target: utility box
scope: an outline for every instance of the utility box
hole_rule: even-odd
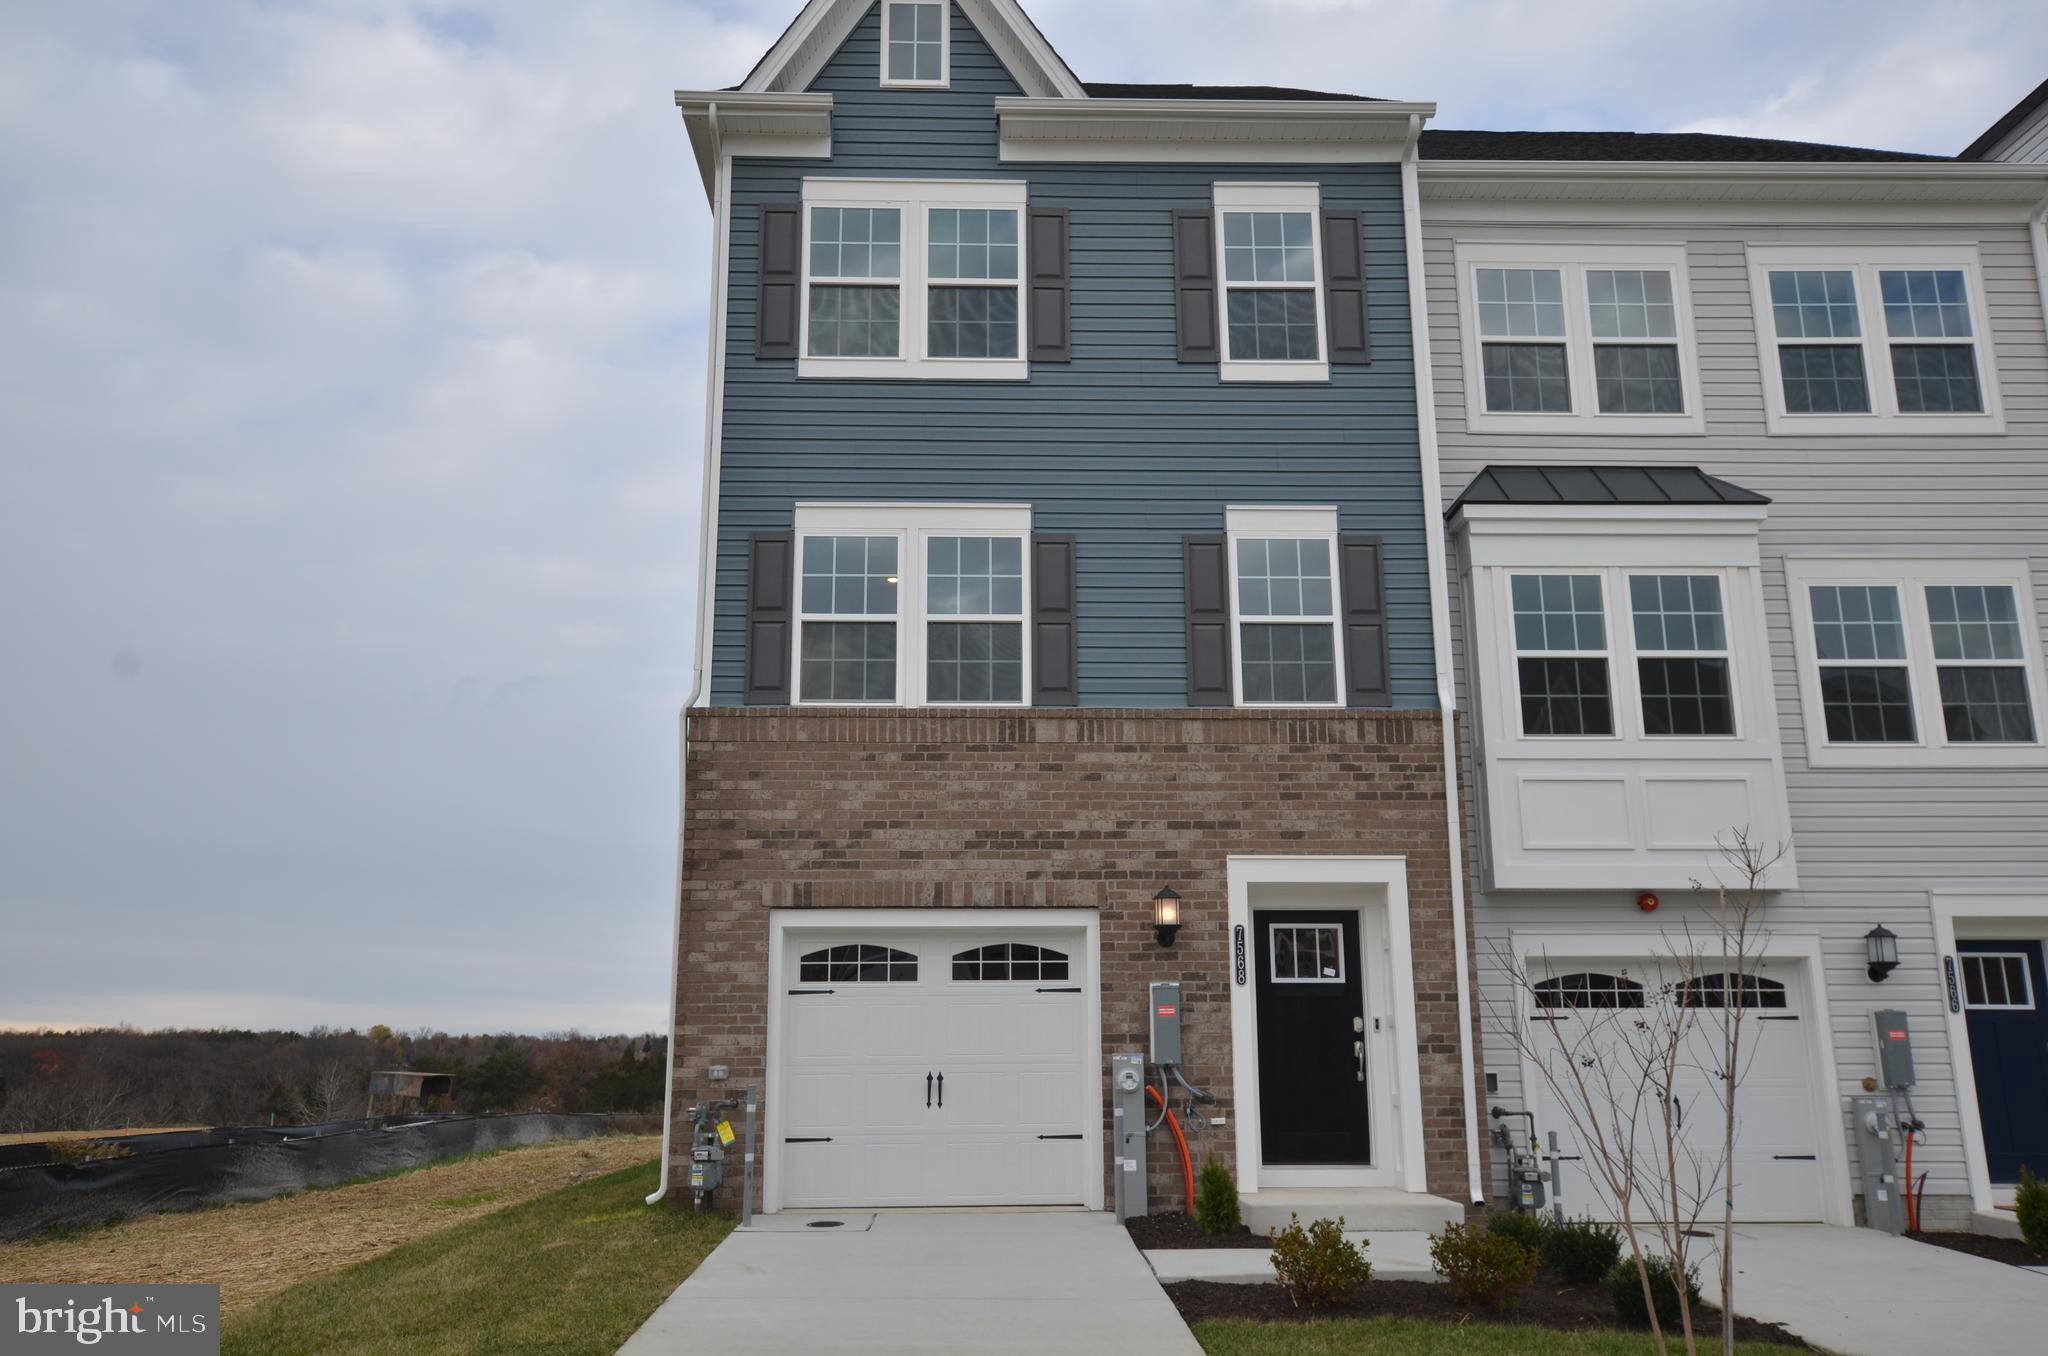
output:
[[[1892,1098],[1886,1094],[1851,1097],[1852,1120],[1858,1152],[1859,1176],[1866,1227],[1896,1235],[1903,1234],[1906,1228],[1905,1191],[1898,1165],[1899,1124]]]
[[[1117,1221],[1148,1214],[1146,1166],[1146,1060],[1140,1052],[1113,1055],[1110,1062],[1113,1103],[1114,1202]]]
[[[1881,1087],[1893,1090],[1910,1089],[1916,1083],[1907,1014],[1900,1010],[1879,1010],[1874,1013]]]
[[[1150,1061],[1156,1065],[1178,1065],[1182,1063],[1181,988],[1180,982],[1152,982],[1149,987],[1150,1007]]]

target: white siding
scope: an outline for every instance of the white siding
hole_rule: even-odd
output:
[[[1929,771],[1811,769],[1807,760],[1784,571],[1788,550],[1883,556],[1915,551],[1995,552],[2031,563],[2036,600],[2048,600],[2048,341],[2025,228],[2017,225],[1896,228],[1712,226],[1570,227],[1449,223],[1425,202],[1425,252],[1436,397],[1446,504],[1487,464],[1692,464],[1773,499],[1761,540],[1773,673],[1802,888],[1770,903],[1766,925],[1780,932],[1818,932],[1823,940],[1841,1096],[1849,1096],[1875,1067],[1870,1012],[1882,1006],[1909,1012],[1918,1058],[1917,1109],[1930,1126],[1915,1163],[1928,1169],[1929,1222],[1952,1221],[1968,1192],[1929,891],[2048,891],[2048,768]],[[1454,239],[1632,242],[1686,240],[1700,357],[1705,436],[1483,435],[1468,433],[1452,256]],[[1767,437],[1760,358],[1743,242],[1794,244],[1900,245],[1975,242],[1980,249],[2008,432],[1994,437]],[[1570,897],[1526,892],[1475,897],[1487,1069],[1500,1077],[1501,1101],[1519,1098],[1517,1066],[1490,1013],[1512,1009],[1512,996],[1493,958],[1510,929],[1582,924],[1610,931],[1674,924],[1685,906],[1671,897],[1653,922],[1637,913],[1628,894]],[[1888,982],[1873,985],[1864,974],[1863,933],[1878,922],[1899,933],[1903,965]],[[1470,709],[1459,588],[1452,588],[1454,641],[1461,704]],[[1467,743],[1465,810],[1475,811]]]
[[[2020,163],[2048,163],[2048,104],[2044,104],[2004,138],[1984,159]]]

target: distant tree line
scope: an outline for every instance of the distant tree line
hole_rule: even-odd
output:
[[[372,1070],[411,1069],[454,1074],[453,1110],[475,1113],[537,1110],[567,1112],[647,1112],[661,1109],[667,1042],[662,1036],[587,1036],[574,1031],[545,1035],[455,1035],[426,1029],[400,1033],[380,1024],[361,1032],[317,1027],[309,1031],[95,1029],[78,1031],[0,1032],[0,1133],[184,1124],[225,1125],[306,1123],[362,1117]]]

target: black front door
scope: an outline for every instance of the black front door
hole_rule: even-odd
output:
[[[1340,912],[1261,910],[1254,913],[1262,1161],[1268,1165],[1366,1165],[1371,1161],[1358,915]]]
[[[2048,1178],[2048,973],[2044,973],[2042,942],[2030,941],[1959,941],[1958,950],[1970,1048],[1990,1179],[1999,1185],[2017,1184],[2022,1165]]]

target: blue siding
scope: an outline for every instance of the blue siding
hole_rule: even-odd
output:
[[[746,542],[751,532],[790,525],[796,499],[1031,502],[1038,530],[1076,533],[1080,700],[1084,706],[1182,707],[1186,692],[1181,537],[1222,531],[1225,504],[1338,504],[1342,530],[1385,537],[1394,704],[1414,709],[1436,706],[1399,179],[1397,166],[1000,165],[992,98],[1020,92],[971,24],[955,9],[949,91],[879,90],[879,18],[871,11],[812,86],[836,96],[832,161],[741,160],[735,170],[713,682],[714,702],[741,701]],[[1073,268],[1073,363],[1034,365],[1028,382],[797,381],[794,364],[753,359],[758,205],[800,200],[802,178],[827,174],[1028,179],[1032,203],[1069,209]],[[1364,212],[1373,364],[1336,370],[1329,386],[1224,386],[1214,369],[1175,361],[1171,209],[1209,207],[1215,180],[1319,180],[1325,207]]]

